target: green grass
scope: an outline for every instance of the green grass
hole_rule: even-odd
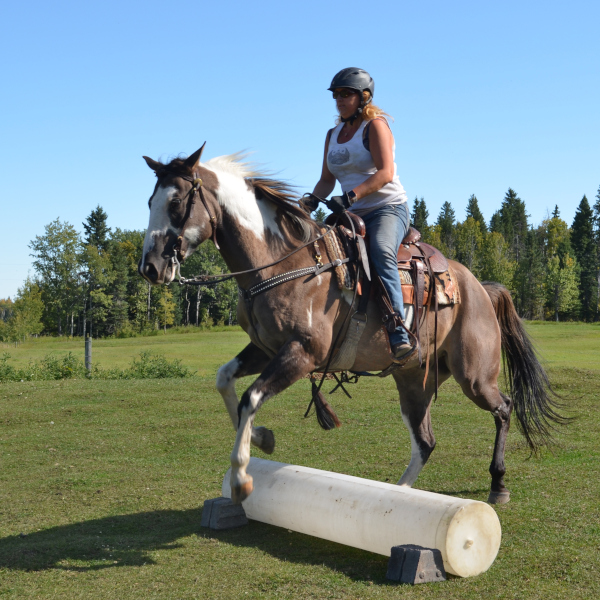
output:
[[[161,330],[157,335],[122,339],[94,339],[92,343],[92,353],[93,363],[106,369],[113,368],[125,368],[144,350],[165,355],[169,360],[178,359],[186,366],[202,375],[211,375],[220,365],[229,360],[248,343],[248,336],[238,327],[223,327],[224,331],[215,331],[195,332],[191,327],[189,333],[170,333],[164,334]],[[67,338],[47,337],[31,340],[16,347],[12,344],[0,344],[0,353],[7,352],[11,357],[11,364],[19,368],[26,367],[29,361],[38,361],[48,354],[61,357],[71,352],[84,361],[85,344],[83,338]]]
[[[94,359],[104,367],[119,366],[149,347],[192,367],[201,365],[198,377],[187,379],[111,381],[91,380],[0,384],[0,598],[224,598],[302,598],[587,599],[600,598],[600,443],[600,349],[597,326],[573,324],[531,324],[529,330],[546,360],[554,386],[569,397],[569,406],[579,419],[558,433],[556,449],[532,459],[515,427],[507,443],[507,484],[513,494],[510,504],[496,508],[504,531],[500,553],[489,571],[477,577],[412,587],[391,585],[385,579],[387,558],[254,522],[242,529],[218,532],[199,527],[203,500],[218,496],[233,442],[233,431],[214,386],[214,372],[246,344],[246,335],[238,331],[184,334],[94,342]],[[320,430],[314,417],[302,419],[309,395],[309,383],[303,380],[261,409],[257,422],[275,429],[277,445],[273,459],[384,481],[396,481],[410,458],[410,441],[400,417],[392,379],[359,381],[351,400],[340,394],[329,397],[344,425],[331,433]],[[438,445],[415,487],[485,501],[489,487],[488,468],[494,436],[493,419],[468,401],[452,381],[445,384],[431,412]],[[82,343],[41,340],[10,351],[16,361],[72,350]]]

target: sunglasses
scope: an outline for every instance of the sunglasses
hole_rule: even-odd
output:
[[[357,93],[359,93],[353,90],[335,90],[337,91],[333,91],[332,96],[333,94],[333,99],[337,99],[339,97],[344,98],[344,99],[349,97]]]

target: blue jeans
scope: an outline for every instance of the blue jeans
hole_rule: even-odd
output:
[[[410,218],[407,202],[399,205],[386,205],[373,211],[362,217],[365,223],[369,241],[369,252],[371,261],[385,288],[391,300],[394,311],[405,319],[403,298],[400,279],[397,264],[397,253],[401,243],[408,230]],[[390,334],[390,342],[392,346],[402,343],[409,343],[409,337],[403,327],[397,327],[395,331]]]

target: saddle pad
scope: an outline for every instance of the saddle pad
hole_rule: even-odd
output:
[[[452,272],[450,267],[446,271],[434,274],[438,304],[439,306],[456,304],[460,303],[460,292],[456,281],[456,277]],[[414,290],[412,272],[404,270],[399,270],[400,278],[402,286],[403,299],[405,304],[414,304]],[[429,278],[429,274],[425,271],[425,292],[423,302],[425,307],[428,301],[430,285]]]

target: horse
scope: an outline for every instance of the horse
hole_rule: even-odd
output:
[[[316,273],[314,240],[319,238],[320,227],[299,204],[291,186],[255,169],[238,153],[201,162],[204,145],[187,158],[176,158],[165,164],[143,156],[158,179],[149,201],[150,215],[138,272],[151,284],[168,284],[176,278],[179,265],[204,241],[212,239],[241,290],[236,317],[251,341],[240,353],[217,371],[216,383],[236,433],[231,459],[232,501],[241,504],[253,491],[252,476],[247,472],[251,444],[271,455],[276,442],[272,430],[253,426],[256,413],[264,403],[308,374],[325,370],[331,350],[354,300],[337,286],[332,269]],[[491,484],[488,503],[507,503],[511,494],[504,484],[506,440],[514,408],[520,429],[533,453],[550,440],[555,424],[563,422],[556,397],[513,304],[509,291],[498,283],[480,283],[466,267],[456,261],[449,261],[460,292],[460,303],[440,307],[436,320],[428,318],[420,331],[420,343],[431,365],[434,359],[433,339],[437,335],[437,379],[430,368],[426,379],[416,358],[392,372],[399,394],[401,414],[411,438],[411,460],[397,484],[412,487],[436,445],[429,408],[438,385],[453,376],[466,396],[493,416],[496,432],[490,468]],[[391,365],[389,345],[377,303],[369,300],[366,324],[352,372],[383,371]],[[238,378],[258,376],[238,400],[234,385]],[[510,395],[500,391],[498,383],[503,353]],[[248,289],[263,291],[249,299]],[[332,260],[321,246],[325,260]],[[311,272],[298,278],[304,268]]]

